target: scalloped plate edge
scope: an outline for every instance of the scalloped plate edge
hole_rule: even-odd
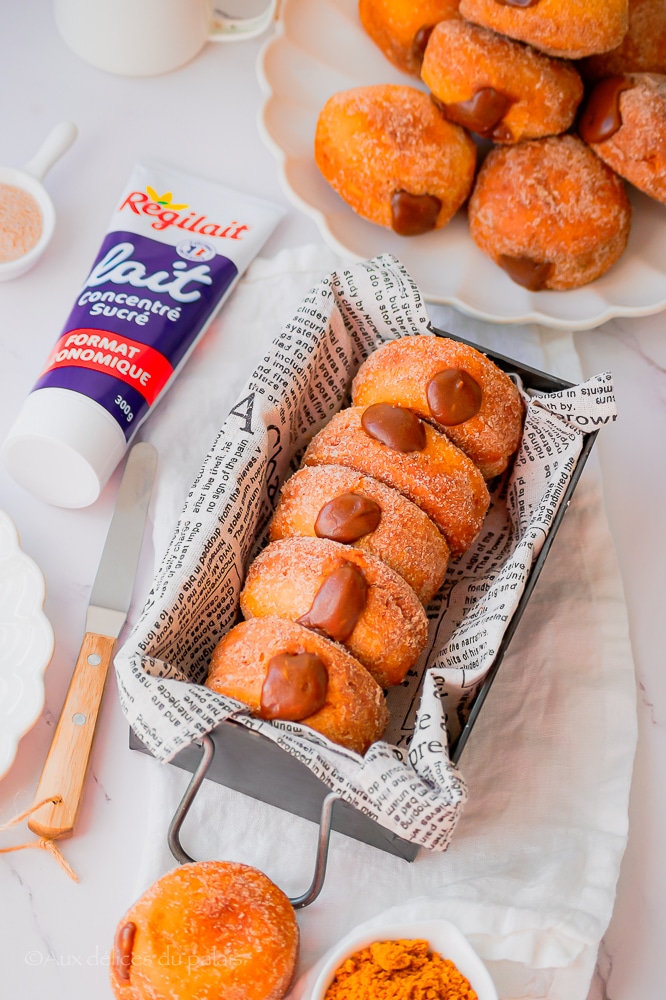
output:
[[[7,717],[3,718],[0,734],[0,780],[7,774],[14,762],[21,738],[33,727],[42,712],[45,702],[44,674],[52,658],[55,640],[52,627],[43,610],[45,594],[45,581],[40,568],[21,548],[18,531],[11,517],[0,508],[0,532],[4,532],[9,541],[7,548],[0,552],[0,573],[2,565],[2,557],[18,559],[34,583],[34,588],[31,593],[32,607],[28,621],[35,634],[34,656],[30,663],[30,669],[23,678],[22,711],[16,715],[17,724],[15,730],[10,727]],[[0,682],[4,666],[2,646],[0,644]],[[0,626],[12,623],[2,621]]]

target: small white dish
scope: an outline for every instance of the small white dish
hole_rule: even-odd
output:
[[[462,209],[445,228],[416,238],[405,238],[359,217],[323,179],[314,161],[313,146],[317,117],[327,99],[339,90],[379,83],[398,83],[423,88],[419,81],[392,66],[362,28],[358,14],[358,0],[283,0],[277,34],[267,41],[259,57],[258,73],[265,97],[259,125],[266,142],[277,158],[283,187],[289,199],[315,221],[325,242],[340,255],[359,260],[390,252],[402,262],[428,302],[452,305],[472,316],[489,322],[521,324],[531,322],[568,330],[590,329],[614,317],[647,315],[666,309],[666,207],[628,186],[634,212],[627,250],[617,263],[601,278],[577,290],[532,292],[516,284],[479,249],[469,235],[466,217]]]
[[[0,281],[12,279],[26,272],[35,264],[46,248],[54,232],[56,216],[52,201],[42,182],[47,172],[72,144],[77,134],[77,127],[72,123],[64,122],[55,126],[31,161],[22,169],[0,166],[0,183],[19,188],[34,198],[41,212],[41,233],[37,242],[23,255],[13,260],[0,262]]]
[[[324,1000],[325,995],[335,976],[335,972],[348,957],[375,942],[402,939],[426,939],[432,951],[453,962],[461,973],[466,977],[477,994],[479,1000],[498,1000],[497,991],[485,966],[462,933],[448,921],[438,919],[420,921],[392,922],[383,927],[376,927],[370,931],[353,931],[331,950],[312,988],[310,1000]]]
[[[44,704],[44,673],[52,657],[54,642],[53,630],[43,611],[45,588],[42,573],[32,559],[22,551],[15,526],[7,514],[0,509],[0,779],[12,765],[21,737],[36,723]]]

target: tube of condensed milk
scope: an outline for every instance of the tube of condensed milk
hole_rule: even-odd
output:
[[[123,455],[135,431],[167,389],[237,281],[285,213],[279,206],[160,165],[137,165],[120,198],[104,240],[61,333],[33,389],[25,401],[0,451],[9,473],[24,488],[49,503],[65,507],[84,507],[94,502]]]

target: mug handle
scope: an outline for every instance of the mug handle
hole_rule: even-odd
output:
[[[253,38],[265,31],[275,17],[278,0],[271,0],[267,8],[259,15],[248,18],[232,17],[219,9],[215,8],[211,33],[209,37],[211,41],[222,42],[240,41]]]

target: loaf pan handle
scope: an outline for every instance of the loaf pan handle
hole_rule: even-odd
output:
[[[185,852],[180,841],[180,831],[213,759],[215,751],[215,745],[211,736],[207,734],[201,738],[202,755],[199,763],[176,810],[168,830],[168,847],[179,864],[191,863],[195,860]],[[296,909],[302,908],[313,902],[319,895],[323,886],[327,864],[333,806],[340,797],[331,791],[324,799],[322,804],[314,875],[310,887],[301,895],[290,899],[291,905]]]

